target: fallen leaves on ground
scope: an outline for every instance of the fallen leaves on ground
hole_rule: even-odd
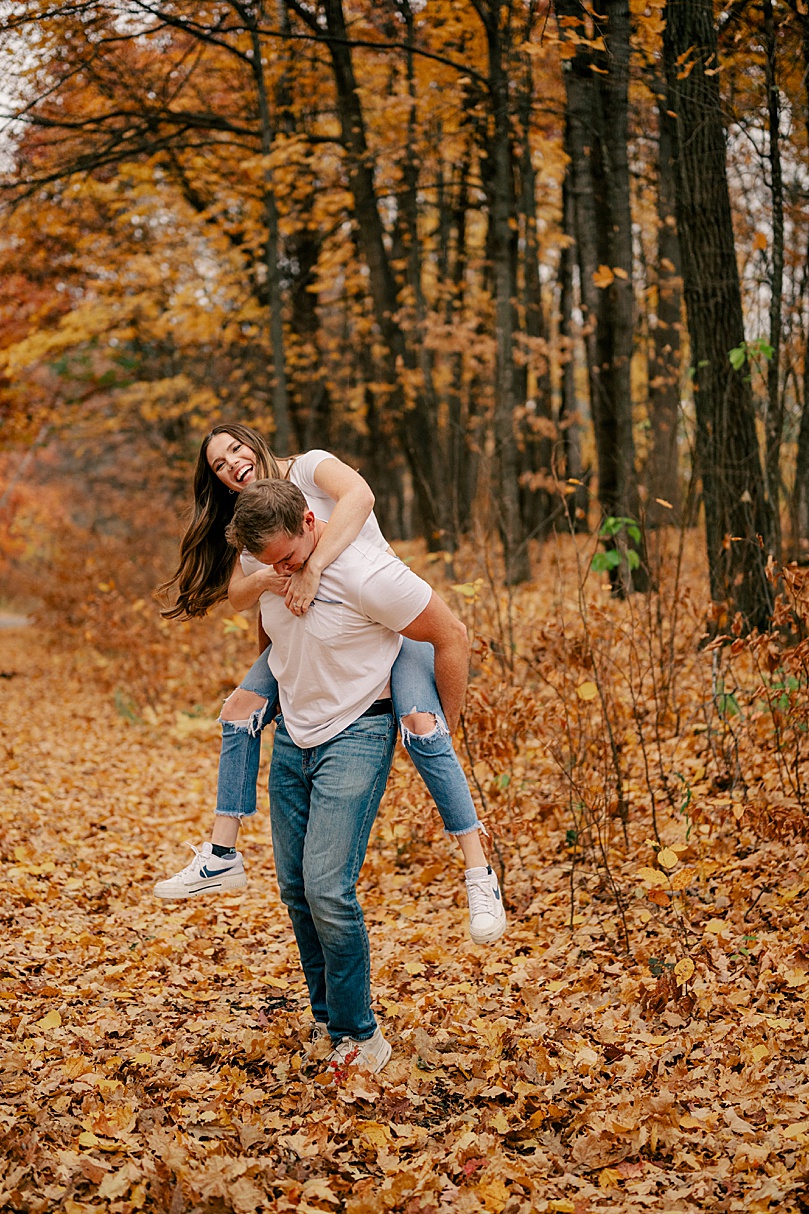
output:
[[[507,937],[488,949],[468,941],[460,862],[402,753],[398,757],[359,884],[371,938],[375,1008],[395,1051],[380,1077],[348,1071],[336,1078],[324,1060],[326,1046],[308,1042],[308,1008],[288,920],[276,894],[266,808],[242,835],[250,887],[238,895],[161,904],[151,886],[186,863],[182,841],[205,837],[215,781],[215,704],[196,728],[177,727],[187,702],[128,715],[94,676],[91,656],[28,628],[0,633],[6,795],[0,817],[2,915],[1,978],[0,1206],[11,1211],[164,1211],[170,1214],[299,1210],[418,1214],[634,1211],[805,1211],[809,1206],[809,1083],[806,1076],[809,942],[805,844],[759,840],[730,816],[712,816],[710,803],[691,832],[676,815],[665,819],[665,848],[643,837],[649,827],[630,815],[626,845],[610,842],[610,874],[626,892],[621,912],[598,866],[577,868],[572,905],[569,820],[551,804],[552,764],[540,747],[524,740],[518,760],[533,778],[534,817],[500,836],[511,916]],[[591,685],[573,671],[572,700],[589,706]],[[487,756],[511,744],[494,730]],[[632,952],[622,949],[621,913],[626,917]]]

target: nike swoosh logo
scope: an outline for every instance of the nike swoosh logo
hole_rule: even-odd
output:
[[[205,867],[200,870],[200,875],[205,878],[213,878],[226,873],[231,870],[227,867],[219,870],[211,870]]]
[[[494,889],[494,894],[498,901],[501,900],[500,889],[499,891],[499,886]]]

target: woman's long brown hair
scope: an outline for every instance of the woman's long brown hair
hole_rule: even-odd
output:
[[[215,426],[202,442],[195,470],[193,489],[194,501],[192,518],[182,539],[178,567],[171,579],[158,587],[157,594],[166,598],[176,586],[176,602],[160,612],[166,618],[186,618],[205,615],[215,604],[226,597],[228,585],[238,553],[225,539],[225,529],[233,515],[237,498],[215,475],[207,460],[207,449],[214,436],[225,433],[249,447],[255,456],[256,478],[280,478],[280,471],[276,460],[263,438],[252,428],[236,423]]]

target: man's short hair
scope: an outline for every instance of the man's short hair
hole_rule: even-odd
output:
[[[244,548],[253,555],[259,557],[273,539],[281,533],[296,536],[302,533],[304,515],[308,507],[304,496],[298,487],[289,481],[277,479],[262,479],[252,483],[239,494],[232,519],[225,531],[228,542],[239,550]]]

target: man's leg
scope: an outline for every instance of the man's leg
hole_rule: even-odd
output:
[[[326,967],[323,951],[306,897],[303,868],[305,844],[310,815],[311,779],[308,772],[313,751],[301,749],[294,744],[281,721],[276,727],[269,781],[270,805],[274,860],[281,897],[289,912],[308,989],[313,1017],[316,1023],[327,1024],[326,985]]]
[[[394,716],[361,717],[333,740],[312,750],[310,811],[303,856],[303,875],[307,902],[324,957],[328,1029],[334,1042],[346,1038],[364,1042],[373,1036],[377,1025],[371,1007],[369,946],[363,915],[356,896],[356,884],[365,856],[370,831],[387,781],[395,742]]]

